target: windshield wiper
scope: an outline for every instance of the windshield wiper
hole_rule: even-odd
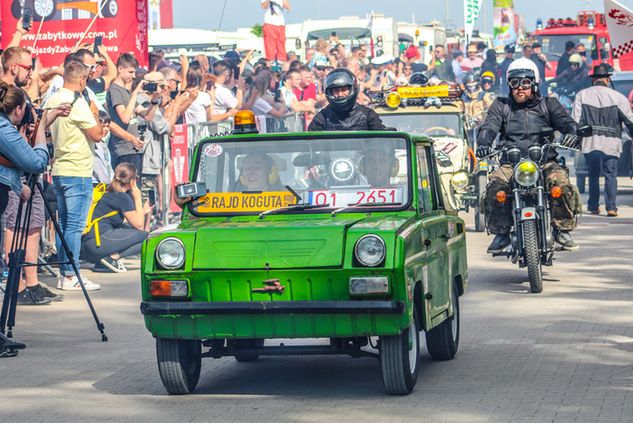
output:
[[[378,203],[372,202],[370,203],[351,203],[344,207],[335,210],[331,212],[332,217],[335,217],[337,213],[345,211],[349,209],[352,209],[360,207],[374,207],[387,206],[402,205],[402,203],[391,202],[385,203]]]
[[[266,215],[277,214],[281,214],[287,212],[293,211],[304,210],[319,208],[326,208],[330,206],[329,204],[321,204],[319,205],[307,203],[299,203],[301,204],[296,204],[288,206],[281,207],[265,211],[259,213],[258,217],[261,219]]]

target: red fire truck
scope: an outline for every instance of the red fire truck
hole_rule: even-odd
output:
[[[541,21],[537,21],[537,28],[532,34],[532,41],[539,42],[542,46],[542,50],[551,66],[546,72],[546,78],[555,77],[558,59],[565,51],[565,43],[570,40],[576,45],[582,43],[586,48],[587,56],[592,66],[604,62],[611,64],[616,71],[633,70],[633,52],[615,59],[612,55],[609,35],[604,14],[594,11],[580,11],[575,20],[570,18],[564,19],[549,19],[545,28]]]

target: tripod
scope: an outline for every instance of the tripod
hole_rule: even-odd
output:
[[[19,349],[25,349],[25,344],[12,340],[16,311],[19,284],[23,267],[38,266],[39,263],[29,263],[25,261],[26,247],[34,196],[36,188],[42,197],[45,206],[53,223],[56,232],[59,236],[68,261],[48,263],[50,265],[70,264],[78,280],[103,342],[107,341],[104,324],[100,321],[85,286],[72,254],[46,197],[42,185],[38,180],[36,175],[29,175],[27,179],[31,192],[28,202],[19,204],[16,219],[16,225],[12,241],[12,251],[9,255],[9,271],[0,318],[0,357],[7,357],[16,356]],[[21,219],[26,205],[25,218]]]

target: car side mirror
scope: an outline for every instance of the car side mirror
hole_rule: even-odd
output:
[[[201,182],[196,182],[194,183],[189,183],[181,184],[176,186],[177,196],[178,198],[183,200],[191,198],[194,199],[202,197],[206,194],[206,185]]]

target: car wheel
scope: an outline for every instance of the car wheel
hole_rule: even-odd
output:
[[[409,327],[402,331],[399,335],[393,336],[386,336],[380,337],[379,352],[383,384],[387,393],[394,395],[406,395],[412,392],[417,380],[420,357],[419,326],[416,309],[414,310],[412,319]]]
[[[449,360],[453,359],[457,352],[459,343],[460,325],[460,315],[459,298],[456,287],[451,288],[451,302],[453,305],[453,316],[447,319],[439,325],[426,333],[426,337],[427,349],[429,353],[434,360]]]
[[[118,13],[118,4],[116,0],[103,0],[108,3],[101,11],[102,15],[107,18],[111,17],[115,17]]]
[[[34,0],[33,5],[34,12],[33,21],[41,21],[42,19],[46,21],[51,19],[55,15],[57,7],[57,0]]]
[[[239,353],[239,348],[243,348],[264,347],[265,339],[245,339],[243,340],[235,340],[235,357],[236,361],[241,362],[251,362],[255,361],[259,358],[259,354],[251,354]]]
[[[177,395],[190,394],[195,390],[199,379],[201,367],[201,342],[198,340],[179,340],[156,338],[156,344],[157,358],[160,376],[163,384],[168,393]]]

